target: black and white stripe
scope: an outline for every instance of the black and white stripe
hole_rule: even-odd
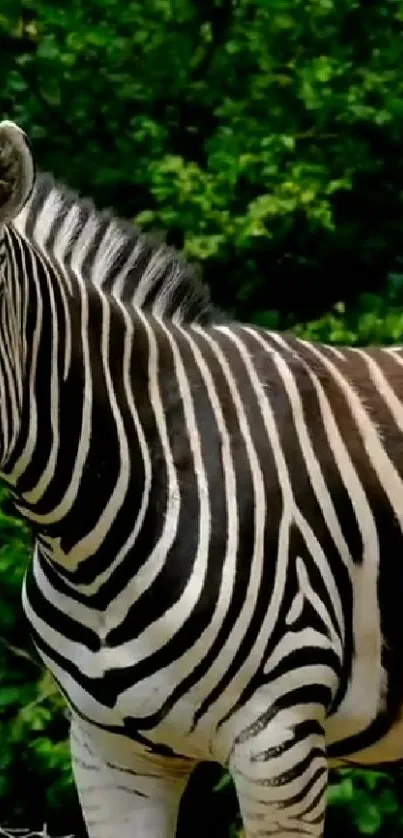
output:
[[[35,558],[24,588],[24,605],[37,647],[72,706],[72,748],[76,778],[91,837],[173,838],[180,795],[195,762],[214,759],[229,767],[235,780],[247,837],[322,835],[328,759],[379,762],[401,758],[400,720],[403,692],[403,669],[399,647],[402,584],[403,460],[402,351],[337,349],[239,324],[215,323],[192,273],[169,252],[167,272],[143,238],[40,176],[26,209],[3,227],[0,245],[3,290],[0,302],[0,372],[1,470],[36,535]]]

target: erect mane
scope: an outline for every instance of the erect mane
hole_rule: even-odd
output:
[[[95,284],[118,299],[158,316],[180,323],[190,322],[209,323],[214,319],[214,311],[207,288],[202,281],[197,267],[188,263],[183,256],[174,249],[144,233],[134,224],[116,217],[108,210],[99,211],[92,201],[57,183],[51,174],[38,173],[29,201],[13,223],[16,229],[56,263],[80,267],[80,272],[84,280]]]

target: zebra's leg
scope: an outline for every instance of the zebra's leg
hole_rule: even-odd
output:
[[[73,722],[70,735],[73,771],[78,793],[89,838],[174,838],[181,797],[193,768],[193,762],[153,756],[136,748],[135,756],[131,752],[130,759],[116,760],[116,752],[107,760],[104,750],[101,755],[92,740],[79,724]]]
[[[251,730],[235,745],[230,764],[239,802],[246,838],[320,838],[323,834],[327,786],[327,764],[323,731],[321,726],[316,722],[310,720],[279,727],[274,723],[256,735]]]

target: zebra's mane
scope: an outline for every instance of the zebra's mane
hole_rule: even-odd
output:
[[[136,225],[116,217],[110,210],[99,211],[91,199],[82,197],[63,185],[58,184],[49,173],[38,173],[32,193],[27,203],[14,222],[15,228],[53,261],[62,265],[80,266],[80,272],[84,280],[91,282],[122,301],[161,317],[180,323],[190,322],[209,323],[214,319],[214,310],[207,288],[202,281],[198,267],[188,263],[180,253],[149,234],[143,233]]]

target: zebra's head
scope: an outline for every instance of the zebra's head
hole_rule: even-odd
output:
[[[18,436],[20,428],[23,387],[23,373],[27,342],[24,327],[23,309],[27,299],[27,273],[22,267],[23,263],[15,258],[16,250],[10,248],[10,237],[17,236],[13,228],[15,220],[27,201],[34,186],[35,172],[32,154],[25,133],[14,122],[2,121],[0,125],[0,469],[4,466],[10,451]]]
[[[30,147],[25,133],[14,123],[10,121],[1,121],[0,126],[0,225],[13,221],[19,213],[29,197],[34,185],[35,177],[35,167]]]

